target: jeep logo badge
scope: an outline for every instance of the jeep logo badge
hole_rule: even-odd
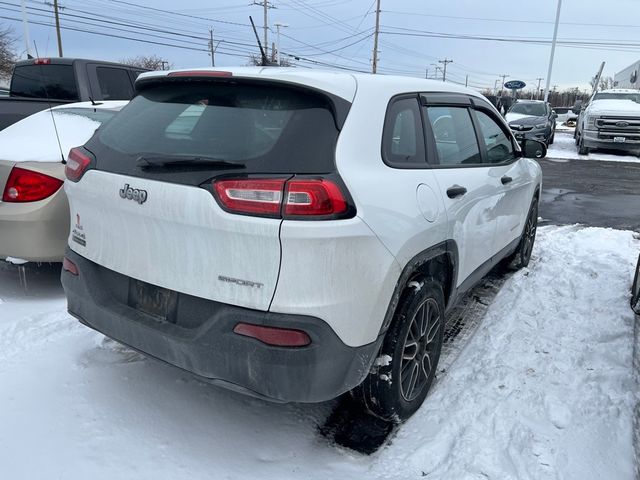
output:
[[[147,190],[137,189],[131,188],[129,184],[125,184],[123,188],[119,190],[119,194],[121,198],[125,199],[132,200],[142,205],[147,199]]]

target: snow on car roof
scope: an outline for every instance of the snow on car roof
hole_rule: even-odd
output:
[[[104,101],[94,105],[90,102],[79,102],[58,106],[38,112],[0,131],[0,159],[5,160],[19,162],[33,161],[38,162],[61,162],[61,149],[64,154],[65,159],[70,149],[84,144],[101,124],[100,115],[92,115],[92,119],[82,115],[82,109],[89,113],[102,112],[116,112],[129,102],[123,101]],[[53,121],[55,117],[55,128]]]

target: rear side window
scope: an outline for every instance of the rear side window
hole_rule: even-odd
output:
[[[427,112],[426,116],[430,122],[439,158],[439,164],[447,166],[481,164],[482,160],[472,120],[468,109],[463,107],[434,106],[426,108]]]
[[[127,161],[133,166],[138,156],[148,154],[160,156],[204,157],[245,164],[247,171],[294,173],[326,173],[334,171],[334,154],[338,131],[329,101],[320,94],[269,84],[200,81],[187,83],[175,82],[149,87],[136,96],[119,114],[116,121],[108,123],[100,132],[99,142],[121,154],[117,162],[124,166],[124,156],[131,157]]]
[[[386,162],[395,166],[408,166],[414,164],[426,164],[425,153],[424,135],[420,110],[417,98],[404,98],[394,101],[390,106],[386,116],[383,137],[383,154]]]
[[[130,78],[127,70],[118,68],[106,67],[97,67],[96,72],[101,93],[103,100],[127,100],[131,98],[133,93],[133,90]]]
[[[78,101],[78,95],[73,65],[43,64],[41,65],[24,65],[16,67],[12,76],[11,89],[11,96],[27,97],[32,98],[46,98],[58,100],[65,100]]]

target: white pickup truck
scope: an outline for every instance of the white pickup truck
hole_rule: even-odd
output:
[[[635,153],[640,153],[640,91],[627,89],[611,89],[596,93],[590,103],[581,110],[574,136],[579,154],[587,155],[592,148],[603,149],[626,150]]]

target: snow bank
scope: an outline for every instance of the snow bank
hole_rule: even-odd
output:
[[[48,280],[30,277],[27,295],[18,286],[16,270],[0,270],[0,360],[0,462],[3,479],[63,478],[68,479],[284,479],[501,479],[633,479],[632,412],[636,399],[632,371],[633,318],[629,308],[629,289],[640,242],[629,232],[571,226],[540,228],[531,266],[507,279],[478,330],[445,375],[440,375],[424,406],[381,451],[368,458],[330,446],[316,431],[333,405],[273,405],[200,383],[189,375],[131,352],[81,325],[64,312],[65,304],[60,288],[50,286],[57,272]]]
[[[618,155],[597,150],[590,151],[589,155],[579,155],[577,149],[573,135],[573,128],[570,132],[566,132],[558,130],[556,132],[554,144],[549,146],[546,158],[551,159],[588,160],[617,162],[640,163],[640,158],[636,156],[622,154]]]

